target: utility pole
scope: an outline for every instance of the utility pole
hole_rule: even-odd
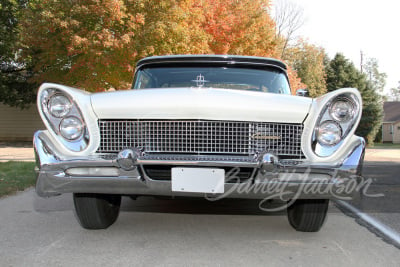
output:
[[[363,72],[363,59],[364,55],[362,50],[360,50],[360,70],[362,74]]]

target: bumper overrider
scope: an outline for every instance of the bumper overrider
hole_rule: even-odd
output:
[[[306,160],[289,163],[282,160],[267,151],[259,155],[250,161],[236,160],[234,158],[214,160],[205,158],[201,159],[183,160],[171,158],[152,158],[144,157],[140,152],[133,149],[122,150],[117,157],[109,159],[101,155],[96,154],[85,157],[64,157],[54,145],[46,131],[37,131],[34,136],[34,146],[37,169],[36,191],[39,196],[46,197],[54,196],[64,193],[92,193],[134,195],[182,196],[228,198],[275,199],[287,200],[295,198],[309,199],[332,198],[348,199],[358,195],[365,185],[361,172],[365,148],[365,143],[363,139],[359,138],[349,146],[346,153],[341,162],[330,164],[311,163]],[[155,179],[149,176],[143,169],[147,166],[161,166],[203,168],[222,168],[230,171],[225,171],[225,180],[223,193],[214,194],[206,193],[173,191],[171,179]],[[240,179],[236,176],[242,168],[254,170],[248,179]]]

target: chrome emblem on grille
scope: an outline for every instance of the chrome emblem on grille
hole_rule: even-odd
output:
[[[280,140],[281,138],[281,136],[267,135],[260,133],[256,133],[252,135],[253,140],[254,139],[261,140]]]

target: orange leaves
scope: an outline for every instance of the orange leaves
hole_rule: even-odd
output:
[[[113,88],[118,89],[127,88],[132,80],[135,62],[142,57],[153,55],[180,54],[232,54],[277,57],[277,49],[274,23],[268,14],[269,0],[134,0],[97,0],[77,1],[37,0],[31,2],[23,21],[23,39],[25,55],[32,58],[36,65],[35,80],[40,83],[44,81],[56,82],[84,88],[91,91]],[[294,70],[289,69],[289,75],[295,88],[301,85]]]
[[[39,0],[32,3],[25,14],[23,26],[24,26],[23,39],[27,56],[33,57],[36,64],[36,71],[35,80],[39,82],[48,81],[63,83],[68,85],[84,87],[90,90],[105,89],[112,87],[120,88],[121,84],[125,87],[132,76],[132,65],[136,58],[136,51],[134,37],[138,27],[144,23],[143,15],[137,14],[138,24],[133,15],[128,13],[124,1],[116,0],[90,1],[75,1]]]
[[[265,56],[274,56],[275,44],[272,37],[275,31],[273,22],[266,11],[266,7],[270,5],[268,0],[244,0],[240,1],[232,0],[209,0],[203,2],[205,21],[203,25],[204,30],[211,36],[209,43],[210,49],[217,54],[235,54]]]
[[[144,25],[145,23],[145,17],[144,15],[139,13],[138,15],[137,13],[134,17],[134,19],[137,24]]]
[[[301,80],[298,76],[296,71],[290,66],[288,66],[288,70],[287,71],[291,87],[291,92],[294,96],[296,92],[296,90],[301,89],[305,89],[308,87],[304,84],[303,84]]]

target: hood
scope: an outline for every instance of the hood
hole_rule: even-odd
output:
[[[287,95],[282,95],[270,93],[244,91],[238,90],[203,88],[169,88],[167,89],[146,89],[98,93],[91,95],[91,101],[94,111],[99,118],[106,119],[189,119],[240,121],[257,121],[291,123],[302,123],[309,111],[312,102],[311,98]]]

